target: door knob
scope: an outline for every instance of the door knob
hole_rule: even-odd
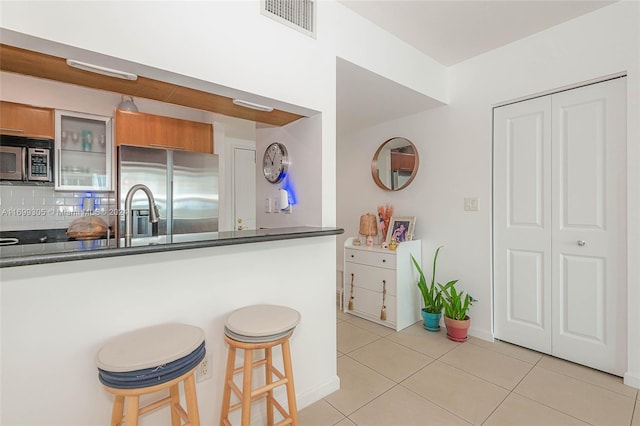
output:
[[[587,243],[583,240],[578,240],[577,243],[578,246],[585,246],[586,244]]]
[[[237,227],[238,232],[239,231],[243,230],[243,225],[242,227],[241,225]]]
[[[237,218],[237,223],[240,224],[242,223],[242,219],[240,217],[238,220]]]

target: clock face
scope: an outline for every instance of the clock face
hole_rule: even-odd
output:
[[[280,143],[275,142],[270,144],[265,151],[263,158],[263,174],[268,181],[272,183],[278,183],[285,177],[287,169],[289,163],[287,151],[284,145]]]

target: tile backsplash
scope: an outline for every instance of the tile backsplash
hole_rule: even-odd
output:
[[[114,222],[114,217],[110,216],[116,205],[114,192],[100,193],[94,193],[85,191],[79,192],[64,192],[54,191],[52,186],[14,185],[0,185],[0,231],[47,229],[63,229],[68,227],[73,221],[87,213],[83,212],[83,205],[87,207],[93,205],[93,214],[101,218],[111,226]]]

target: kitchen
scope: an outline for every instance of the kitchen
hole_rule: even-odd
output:
[[[87,73],[68,66],[63,59],[47,55],[37,55],[31,51],[3,46],[3,70],[11,72],[5,76],[5,100],[14,98],[18,101],[25,98],[24,86],[29,88],[28,93],[46,93],[57,100],[51,102],[33,97],[31,104],[40,106],[31,107],[18,103],[3,103],[3,126],[8,139],[31,134],[37,138],[54,139],[53,109],[50,105],[55,105],[56,150],[49,146],[50,160],[60,162],[39,185],[54,184],[60,196],[70,193],[95,192],[96,207],[113,208],[109,201],[116,189],[116,144],[159,147],[190,143],[182,147],[172,147],[176,149],[213,153],[214,148],[212,130],[218,133],[216,152],[224,153],[225,137],[239,139],[255,145],[255,122],[246,118],[252,118],[268,125],[282,125],[296,120],[302,116],[278,111],[267,114],[233,105],[229,99],[142,77],[134,82],[127,81],[123,83],[112,77],[93,74],[90,83],[85,82]],[[115,108],[117,104],[137,108],[133,102],[120,102],[119,88],[129,94],[146,94],[162,101],[140,98],[145,105],[140,113]],[[10,130],[22,126],[19,119],[20,115],[31,117],[28,126],[35,126],[42,121],[47,130]],[[57,198],[54,205],[57,216],[78,212]],[[14,223],[8,217],[4,228],[20,227],[33,229],[38,223]],[[32,67],[22,67],[21,63],[38,63],[47,73],[31,73]],[[222,212],[223,230],[236,228],[225,216],[228,209]],[[73,83],[62,90],[59,84],[50,84],[57,80]],[[98,90],[73,91],[78,85],[97,88]],[[102,179],[100,185],[85,180],[93,174],[93,180]],[[65,112],[65,99],[73,99],[69,107]],[[7,182],[18,181],[21,177],[6,177]],[[83,167],[95,159],[99,161],[88,168]],[[10,122],[13,116],[18,117],[18,124]],[[19,194],[17,203],[23,206],[24,202]],[[42,78],[19,79],[28,75]],[[184,108],[176,103],[193,106]],[[173,99],[162,93],[171,93]],[[104,153],[97,156],[89,152]],[[38,199],[36,206],[44,204]]]
[[[95,90],[14,73],[3,73],[3,80],[9,89],[3,92],[9,96],[24,97],[24,87],[35,93],[45,93],[58,99],[72,99],[77,105],[90,99],[104,111],[111,111],[110,115],[96,115],[96,109],[77,112],[65,110],[65,104],[58,101],[55,110],[35,97],[32,102],[38,107],[3,101],[3,149],[12,150],[19,142],[40,143],[41,139],[29,139],[20,135],[41,137],[39,130],[28,130],[39,120],[32,120],[26,130],[12,130],[22,124],[7,121],[10,117],[32,114],[38,119],[42,114],[49,142],[55,132],[55,147],[48,146],[45,162],[46,180],[22,183],[20,177],[4,179],[0,188],[4,202],[3,221],[0,236],[54,243],[81,238],[84,242],[76,248],[65,245],[72,250],[121,246],[120,238],[133,231],[135,237],[168,236],[199,233],[190,240],[201,238],[206,233],[247,229],[250,217],[235,216],[231,219],[223,215],[233,209],[234,190],[228,186],[239,178],[231,173],[248,174],[248,179],[255,179],[256,160],[250,164],[250,169],[220,175],[218,155],[211,155],[214,149],[224,152],[225,141],[241,131],[255,139],[254,122],[214,113],[143,99],[139,100],[145,108],[159,110],[165,115],[138,112],[135,103],[123,99],[116,107],[105,103],[119,95],[103,90]],[[145,183],[162,217],[158,224],[149,224],[149,202],[140,191],[133,195],[131,217],[117,213],[126,211],[125,198],[136,183]],[[313,216],[305,214],[308,202],[300,208],[276,209],[276,202],[270,215],[281,212],[281,227],[315,222]],[[253,117],[268,123],[284,124],[300,119],[300,115],[276,111],[269,115],[219,108],[230,114]],[[27,57],[30,62],[51,60],[51,57],[38,57],[31,52],[3,46],[3,69],[12,69],[12,65]],[[49,244],[45,249],[41,247],[20,247],[20,253],[58,251]],[[98,227],[98,232],[93,238],[82,231],[84,225]],[[181,115],[218,121],[214,124],[174,117]],[[189,103],[194,104],[203,103],[208,95],[198,92]],[[296,165],[292,163],[287,183],[291,189],[296,174]],[[114,79],[107,77],[95,80],[107,90]],[[59,57],[61,72],[72,75],[73,70]],[[11,261],[12,249],[6,247],[3,252],[3,264]],[[219,196],[218,188],[227,184],[227,200]],[[276,194],[283,183],[279,177],[271,185]],[[218,146],[213,143],[214,127],[219,132]],[[247,207],[255,212],[256,201],[252,201]],[[2,164],[13,159],[6,153]],[[71,77],[80,80],[87,71],[80,71],[80,77]],[[223,240],[223,234],[216,234],[216,240]],[[220,228],[218,222],[219,209],[222,217]],[[102,241],[108,235],[117,239]],[[163,171],[170,164],[169,173]],[[92,145],[92,134],[97,136]]]
[[[253,303],[269,301],[293,306],[304,314],[299,336],[292,341],[293,358],[300,372],[296,377],[300,406],[307,405],[339,387],[335,370],[335,330],[332,326],[335,296],[335,239],[333,235],[287,239],[277,235],[262,235],[259,242],[248,238],[242,244],[216,245],[196,249],[90,258],[95,251],[82,252],[83,260],[2,268],[2,423],[16,423],[16,415],[28,423],[50,423],[54,416],[63,424],[94,424],[109,416],[111,400],[102,390],[96,377],[95,353],[105,339],[120,332],[161,322],[181,321],[201,325],[206,331],[207,351],[212,356],[214,371],[213,378],[198,385],[202,422],[211,423],[219,409],[220,393],[226,348],[222,339],[222,321],[225,314],[234,308]],[[221,197],[220,224],[236,228],[224,210],[224,138],[242,142],[253,139],[266,143],[255,147],[259,159],[267,141],[280,140],[286,145],[293,160],[290,169],[294,176],[308,157],[317,158],[321,145],[317,144],[323,123],[320,114],[284,128],[277,127],[255,128],[254,124],[223,117],[211,118],[211,114],[185,108],[175,108],[136,97],[135,102],[141,112],[213,124],[215,148],[220,157]],[[75,87],[64,91],[45,80],[2,74],[3,100],[109,116],[121,100],[120,93],[107,93]],[[304,176],[296,184],[298,202],[291,214],[266,214],[261,226],[272,228],[304,225],[321,226],[323,210],[318,194],[323,192],[318,178],[306,181]],[[60,382],[58,372],[67,375],[65,391],[55,392],[48,384],[40,388],[46,392],[38,397],[36,389],[26,389],[19,385],[25,373]],[[78,389],[86,402],[81,407],[58,414],[51,412],[69,403],[73,389]],[[35,353],[42,361],[36,369],[25,372],[24,357],[10,349]],[[278,185],[267,182],[259,169],[258,193],[275,198]],[[10,301],[24,300],[24,291],[35,291],[27,305]],[[65,196],[72,207],[80,207],[78,200]],[[152,423],[163,417],[164,412],[147,418]],[[322,166],[315,161],[308,169],[310,173]],[[25,408],[37,399],[38,411]],[[308,270],[323,268],[311,277],[306,277]],[[312,342],[318,340],[327,343],[320,348]],[[310,147],[301,146],[300,140],[309,141]],[[9,325],[16,321],[22,325],[17,328]],[[33,342],[41,349],[28,349]],[[31,279],[39,290],[26,283]],[[55,372],[49,369],[51,363],[56,364]],[[145,299],[144,307],[139,304],[140,297]],[[111,254],[125,249],[114,248]],[[21,306],[17,312],[11,308]]]
[[[152,310],[142,314],[132,293],[130,315],[136,318],[144,318],[143,323],[163,322],[185,318],[184,320],[204,324],[209,331],[208,341],[212,343],[208,350],[213,356],[214,362],[223,372],[224,345],[216,342],[220,336],[222,316],[233,306],[240,306],[253,300],[305,300],[310,291],[292,280],[290,284],[283,284],[281,274],[303,275],[310,260],[277,272],[271,256],[275,256],[279,259],[292,257],[296,251],[304,247],[315,252],[318,248],[327,244],[333,246],[332,237],[303,238],[309,242],[285,240],[295,233],[293,229],[284,238],[281,231],[267,231],[260,235],[260,231],[233,232],[232,238],[221,238],[208,242],[196,241],[171,244],[168,252],[158,245],[141,247],[108,249],[109,253],[99,250],[84,250],[78,254],[84,259],[80,262],[70,262],[69,253],[45,253],[41,255],[49,262],[55,257],[64,261],[26,267],[38,275],[38,268],[46,275],[46,286],[53,285],[59,278],[68,284],[81,285],[89,292],[82,296],[82,311],[93,305],[94,319],[101,324],[110,315],[94,304],[99,300],[105,301],[109,309],[126,310],[127,302],[123,303],[123,294],[129,294],[135,286],[134,293],[147,294],[151,297],[149,306]],[[113,105],[108,104],[112,99],[121,100],[119,95],[17,75],[2,73],[3,87],[13,88],[23,94],[26,88],[59,100],[72,100],[68,105],[60,101],[56,104],[47,104],[66,110],[74,108],[73,103],[79,104],[85,101],[91,108],[103,98],[107,99],[102,109],[113,109]],[[87,196],[86,191],[62,192],[53,192],[52,187],[8,185],[2,185],[2,191],[19,189],[37,193],[48,192],[40,201],[60,199],[76,209],[82,209],[82,199]],[[2,272],[3,290],[3,300],[10,300],[12,278],[18,278],[17,283],[28,277],[29,272],[22,267],[14,268],[4,268]],[[169,115],[185,116],[184,109],[174,108],[154,102],[135,99],[139,108]],[[81,338],[84,344],[93,345],[92,338],[83,334],[92,330],[70,324],[63,328],[73,330],[74,339]],[[86,357],[87,364],[80,369],[92,385],[95,379],[93,355]],[[61,228],[78,217],[71,214],[55,214],[54,219],[56,228]],[[331,305],[334,297],[334,285],[318,286],[317,297],[328,298]],[[308,311],[310,317],[318,315],[317,308],[310,300],[295,303],[302,312]],[[277,292],[265,285],[269,280],[263,277],[264,270],[274,270],[278,285]],[[124,314],[112,324],[117,328],[127,329],[140,320],[131,319],[122,321],[130,314]],[[227,120],[226,130],[231,134],[241,135],[247,126],[230,126],[231,118],[222,117],[217,120]],[[31,301],[43,313],[50,297],[42,294]],[[200,393],[206,396],[208,392],[214,392],[220,379],[216,373],[213,381],[206,382],[207,386]],[[333,265],[333,256],[317,256],[313,261]],[[294,220],[304,209],[296,210],[288,215],[282,214],[283,220]],[[59,273],[70,268],[75,271],[71,280],[62,278]],[[3,345],[11,341],[12,331],[3,328]],[[59,321],[57,328],[65,321],[66,314],[49,313]],[[206,308],[205,312],[192,312],[190,307],[195,303]],[[193,250],[176,252],[178,248],[193,248],[194,243],[201,247],[194,255]],[[249,270],[241,265],[244,261],[259,266],[254,270]],[[25,245],[21,247],[41,247],[55,245],[59,243]],[[60,296],[71,293],[78,294],[75,290],[60,289]],[[82,111],[99,114],[100,109],[96,108]],[[103,288],[107,293],[101,295],[101,282],[110,284]],[[72,314],[68,319],[76,324],[78,316]],[[265,245],[269,247],[269,255],[260,252]],[[4,204],[8,198],[3,194],[3,208],[12,209]],[[3,308],[3,313],[9,315],[11,308]],[[6,350],[3,354],[3,363],[8,361]],[[31,103],[42,104],[40,99],[32,99]],[[22,208],[31,210],[36,208],[22,204]],[[312,330],[320,325],[307,324]],[[195,111],[201,121],[203,113]],[[214,123],[219,130],[224,124]],[[41,220],[38,230],[43,226],[42,217],[37,217]],[[87,276],[81,279],[82,271],[86,271]],[[130,256],[132,250],[141,254]],[[11,96],[10,89],[2,93]],[[3,377],[11,374],[3,371]],[[235,245],[242,240],[243,246]],[[8,261],[8,257],[3,256],[3,261]],[[95,391],[101,393],[99,385]],[[89,416],[97,415],[94,410]],[[251,288],[260,282],[258,288]],[[22,290],[28,288],[19,284]],[[283,297],[281,290],[288,294]],[[185,274],[189,279],[185,284]],[[117,291],[120,285],[126,286]],[[239,279],[238,283],[228,286]],[[88,350],[92,352],[97,348],[92,348]],[[335,279],[331,272],[330,279]],[[74,361],[70,358],[65,363]],[[211,271],[215,272],[213,280]],[[299,232],[299,236],[307,237]],[[91,239],[87,244],[95,242]],[[56,207],[54,200],[52,208]],[[6,222],[3,217],[3,227]],[[322,374],[328,374],[326,369]],[[113,300],[108,302],[113,295]]]
[[[3,3],[2,26],[37,38],[22,43],[51,49],[72,46],[225,85],[322,112],[316,125],[318,145],[295,154],[322,160],[304,179],[318,180],[308,193],[323,201],[309,213],[318,215],[314,224],[329,226],[344,222],[347,237],[356,233],[354,217],[388,200],[410,212],[418,198],[425,207],[418,220],[417,232],[430,240],[423,250],[445,240],[452,254],[443,264],[443,273],[457,273],[456,264],[468,266],[458,275],[486,302],[478,305],[473,315],[478,335],[491,336],[491,309],[488,204],[480,204],[480,212],[472,214],[451,213],[467,192],[481,195],[481,201],[490,199],[489,134],[485,105],[612,73],[628,67],[631,91],[637,90],[637,64],[622,57],[634,47],[618,30],[629,15],[621,5],[516,46],[511,51],[447,71],[403,46],[332,2],[320,2],[319,16],[337,24],[313,41],[261,18],[255,2],[231,2],[191,5],[188,17],[176,21],[188,11],[167,5],[154,11],[135,3],[125,7],[131,28],[143,29],[132,43],[125,25],[113,27],[125,11],[98,4],[37,3],[42,19],[33,19],[32,4]],[[304,311],[299,342],[294,342],[294,360],[299,359],[301,407],[336,387],[334,317],[335,271],[341,243],[332,237],[231,247],[222,252],[214,248],[202,249],[195,258],[184,253],[133,256],[25,267],[19,275],[14,267],[2,269],[2,388],[3,416],[35,424],[51,423],[51,417],[67,424],[85,424],[108,417],[109,402],[97,386],[92,358],[104,338],[137,325],[179,318],[206,324],[214,358],[222,370],[219,330],[223,311],[258,300],[274,300],[273,289]],[[435,98],[456,100],[460,108],[442,108],[427,116],[428,130],[410,121],[392,122],[352,135],[336,135],[336,55]],[[393,198],[375,192],[366,171],[371,155],[365,151],[389,134],[401,133],[417,142],[425,161],[420,176],[424,187],[415,186]],[[629,376],[638,375],[638,319],[629,311]],[[527,55],[535,55],[561,34],[563,55],[549,55],[531,70]],[[637,254],[637,200],[629,199],[629,259]],[[212,381],[200,384],[197,391],[204,402],[219,400],[219,376]],[[637,194],[637,146],[629,147],[629,195]],[[637,267],[629,262],[629,304],[638,301]],[[359,204],[339,182],[354,182],[372,202]],[[70,414],[68,400],[78,391],[84,394],[88,403]],[[445,192],[438,183],[452,166],[460,166]],[[150,300],[143,311],[120,295],[125,294]],[[589,29],[606,27],[608,43],[598,43]],[[508,72],[492,78],[492,63],[500,63]],[[215,419],[216,406],[202,408],[203,419]],[[638,126],[629,120],[629,141],[637,140]],[[363,46],[385,46],[385,55],[365,50]],[[549,63],[567,71],[548,76]],[[507,73],[513,81],[509,87],[497,86]],[[186,283],[179,270],[197,271]],[[258,194],[271,188],[268,183],[258,181]],[[218,40],[234,34],[232,48]],[[177,30],[169,32],[156,22],[169,22]],[[77,20],[77,15],[90,17],[99,14],[106,19]],[[346,144],[347,137],[364,142],[358,147]],[[454,83],[450,94],[445,87],[447,73]],[[278,130],[258,129],[270,139]],[[621,43],[617,49],[607,48],[610,39]],[[268,145],[258,137],[257,153]],[[286,129],[295,137],[306,129]],[[283,220],[286,216],[271,215],[264,220]],[[388,67],[409,60],[410,67]],[[305,345],[315,346],[319,353],[304,350]],[[353,34],[362,34],[367,43],[357,41]],[[637,105],[631,107],[629,117],[637,115]],[[113,96],[109,110],[121,100]],[[364,158],[361,162],[338,160],[343,159]],[[477,84],[480,75],[489,83]],[[71,104],[64,109],[79,110]]]

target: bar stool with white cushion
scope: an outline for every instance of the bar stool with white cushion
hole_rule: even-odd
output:
[[[132,331],[113,338],[98,351],[96,363],[99,371],[99,380],[107,391],[115,396],[112,412],[111,425],[116,426],[126,422],[126,426],[137,426],[141,415],[166,405],[170,406],[172,426],[196,426],[200,425],[194,375],[196,368],[205,356],[204,331],[199,327],[183,324],[163,324]],[[140,397],[166,389],[170,390],[168,396],[157,400],[140,408]],[[180,382],[183,386],[187,410],[183,408],[180,403]]]
[[[274,407],[284,418],[277,425],[298,425],[298,420],[289,340],[295,328],[299,324],[301,317],[300,313],[292,308],[276,305],[253,305],[234,310],[225,319],[225,340],[229,346],[223,396],[220,425],[231,425],[228,413],[241,408],[241,426],[249,426],[251,421],[251,403],[259,399],[266,398],[267,408],[267,425],[274,425]],[[252,376],[253,368],[265,366],[265,384],[256,388],[252,388]],[[288,411],[274,398],[273,390],[280,386],[286,386]],[[281,346],[284,373],[273,366],[272,349],[277,346]],[[235,368],[236,349],[244,349],[243,366]],[[253,350],[264,350],[264,359],[253,360]],[[234,382],[234,375],[242,373],[242,389]],[[231,391],[240,401],[231,406]]]

